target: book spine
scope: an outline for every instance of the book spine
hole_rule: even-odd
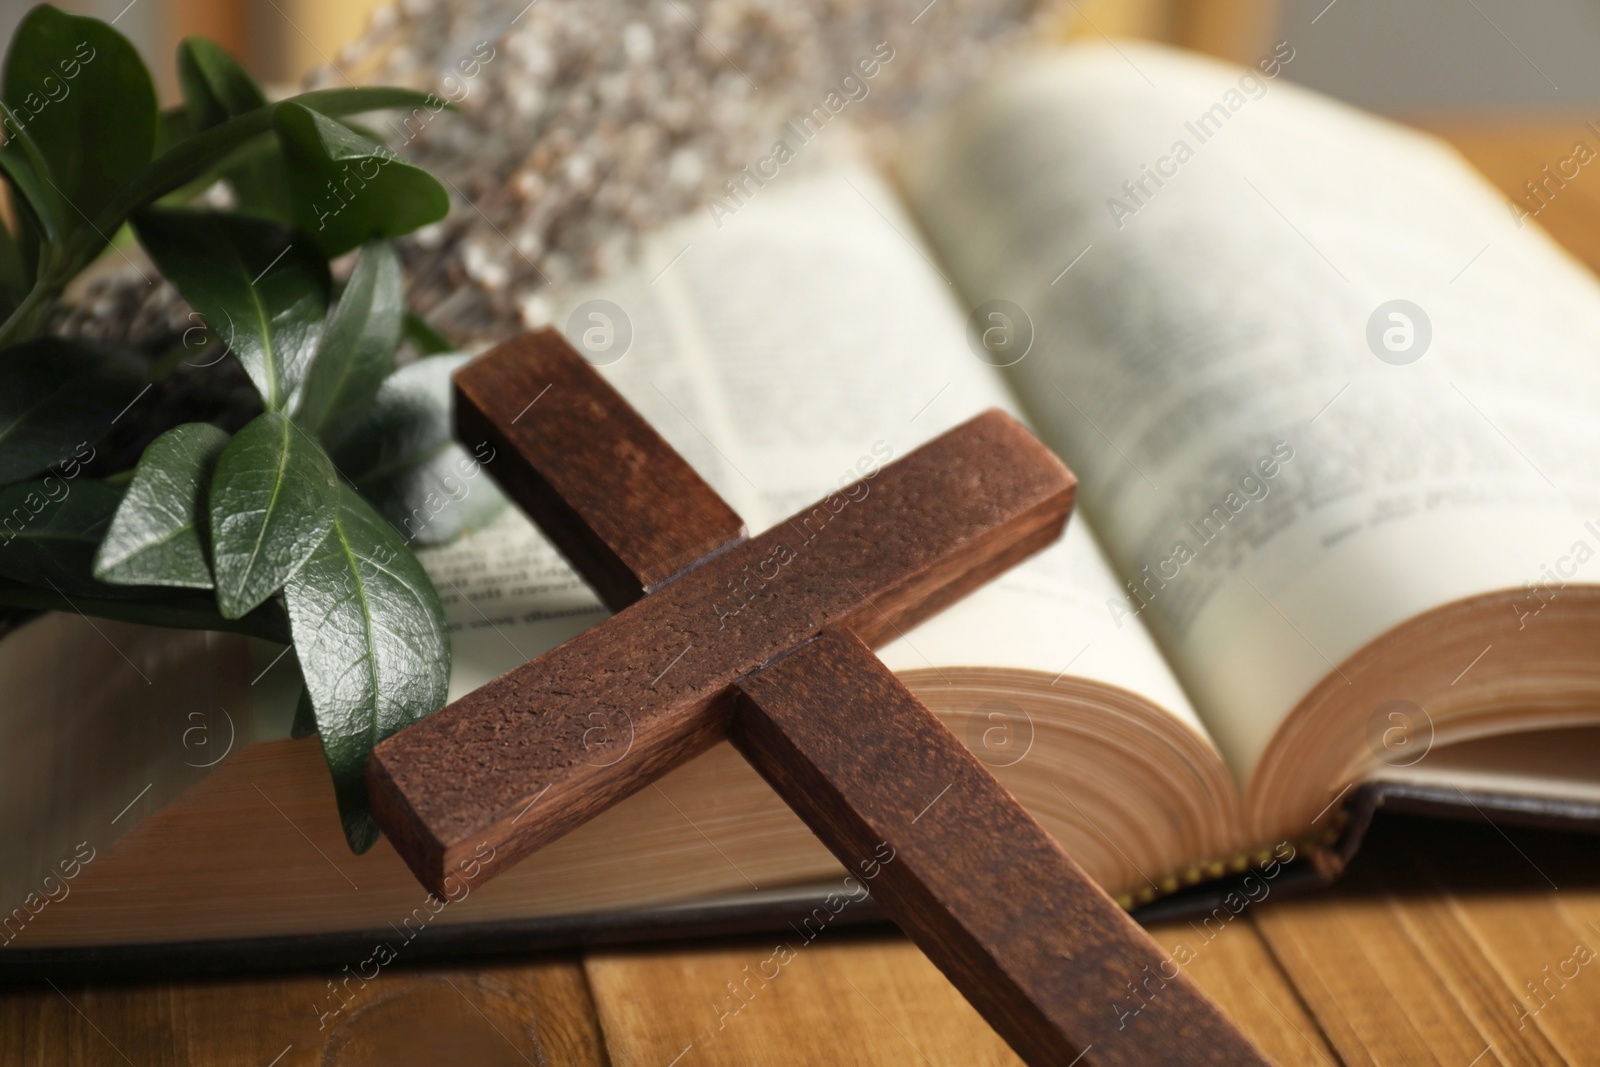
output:
[[[1230,874],[1243,875],[1253,871],[1261,875],[1264,885],[1274,879],[1284,866],[1306,856],[1314,850],[1331,847],[1339,838],[1347,816],[1342,810],[1334,813],[1327,828],[1297,838],[1233,853],[1194,863],[1154,879],[1148,879],[1141,885],[1114,893],[1114,898],[1120,906],[1129,911],[1195,886],[1222,879]]]

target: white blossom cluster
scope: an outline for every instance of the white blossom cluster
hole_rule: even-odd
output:
[[[455,109],[387,117],[374,124],[396,150],[443,180],[454,201],[450,217],[402,242],[412,306],[445,335],[464,345],[500,338],[544,319],[547,290],[608,272],[629,261],[642,234],[689,211],[702,210],[745,167],[768,151],[781,127],[815,106],[884,41],[895,55],[872,79],[870,94],[850,106],[851,120],[873,122],[900,117],[950,92],[994,50],[1043,16],[1039,0],[716,0],[406,0],[377,12],[368,32],[308,79],[314,89],[358,83],[402,85],[430,92]],[[130,276],[92,290],[76,318],[93,317],[92,333],[139,334],[183,318],[171,295]]]

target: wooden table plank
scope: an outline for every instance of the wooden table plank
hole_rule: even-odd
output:
[[[306,976],[238,981],[203,981],[117,986],[43,988],[0,996],[0,1067],[72,1067],[129,1063],[139,1065],[254,1064],[290,1067],[468,1063],[485,1067],[534,1063],[597,1067],[606,1063],[600,1030],[581,965],[574,959],[549,959],[532,965],[378,972],[363,988],[356,961],[347,984]]]
[[[711,1065],[774,1067],[802,1064],[872,1067],[892,1063],[956,1067],[1015,1067],[1022,1063],[919,950],[902,937],[829,936],[834,940],[806,942],[801,935],[669,951],[624,951],[589,954],[585,963],[614,1067],[705,1067]]]
[[[1384,856],[1383,877],[1393,891],[1394,906],[1430,950],[1442,958],[1439,973],[1463,1000],[1475,1003],[1476,1013],[1508,1060],[1547,1063],[1592,1063],[1600,1043],[1600,872],[1594,864],[1595,842],[1512,829],[1505,839],[1487,825],[1460,832],[1435,834],[1424,856]]]
[[[1342,1057],[1350,1064],[1572,1064],[1592,1062],[1600,1038],[1600,874],[1593,865],[1594,840],[1491,825],[1408,820],[1379,826],[1346,878],[1329,892],[1260,910],[1254,917],[1266,940]]]
[[[1255,919],[1265,938],[1343,1060],[1350,1065],[1405,1064],[1459,1067],[1470,1062],[1501,1063],[1501,1059],[1479,1059],[1490,1040],[1477,1030],[1473,1019],[1430,974],[1430,961],[1385,900],[1298,901],[1263,910]]]
[[[1561,1064],[1578,1061],[1563,1053],[1542,1026],[1530,1026],[1513,994],[1516,990],[1517,960],[1504,958],[1496,949],[1513,947],[1504,941],[1496,947],[1495,930],[1486,931],[1472,913],[1481,909],[1440,886],[1439,892],[1415,896],[1391,896],[1386,902],[1433,965],[1439,984],[1456,998],[1494,1050],[1493,1059],[1510,1064]],[[1553,916],[1544,914],[1534,923],[1517,923],[1533,934],[1515,955],[1558,961],[1570,952],[1572,936],[1562,937],[1562,924],[1548,922]],[[1519,896],[1498,898],[1503,903],[1516,902],[1516,911],[1554,912],[1550,904]],[[1552,939],[1562,940],[1562,947],[1553,951],[1547,943]]]
[[[1021,1062],[921,952],[903,937],[841,933],[808,943],[798,936],[657,951],[609,951],[588,954],[586,969],[615,1067],[744,1067],[785,1067],[796,1064],[878,1065],[892,1063],[944,1065],[1014,1065]],[[1186,973],[1231,1014],[1245,1032],[1283,1067],[1328,1067],[1338,1062],[1254,928],[1243,920],[1204,943],[1187,922],[1166,923],[1150,930],[1158,943],[1176,953],[1180,943],[1195,949]]]
[[[1183,970],[1281,1067],[1329,1067],[1339,1062],[1321,1031],[1319,1024],[1309,1013],[1285,972],[1280,967],[1247,912],[1237,919],[1210,923],[1175,921],[1154,925],[1148,930],[1174,961],[1183,960]]]
[[[1600,889],[1568,890],[1530,907],[1522,898],[1508,896],[1471,898],[1459,903],[1519,998],[1515,1004],[1518,1028],[1537,1030],[1572,1064],[1591,1061],[1600,1047],[1600,934]],[[1532,1014],[1524,1021],[1525,1010]]]

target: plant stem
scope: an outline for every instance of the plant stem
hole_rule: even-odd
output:
[[[36,336],[54,303],[57,293],[42,269],[32,288],[9,317],[0,326],[0,349]]]

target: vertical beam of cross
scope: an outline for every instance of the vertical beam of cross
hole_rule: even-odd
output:
[[[624,608],[692,566],[746,538],[745,523],[624,399],[602,381],[553,330],[514,339],[488,359],[472,363],[456,376],[457,437],[490,444],[495,450],[494,476],[614,611]]]
[[[1263,1060],[1116,903],[1098,887],[942,723],[854,635],[830,631],[736,684],[739,695],[729,733],[735,746],[839,859],[1008,1043],[1030,1063],[1155,1064],[1252,1064]],[[1145,1003],[1149,1005],[1130,1021],[1119,1003]]]

